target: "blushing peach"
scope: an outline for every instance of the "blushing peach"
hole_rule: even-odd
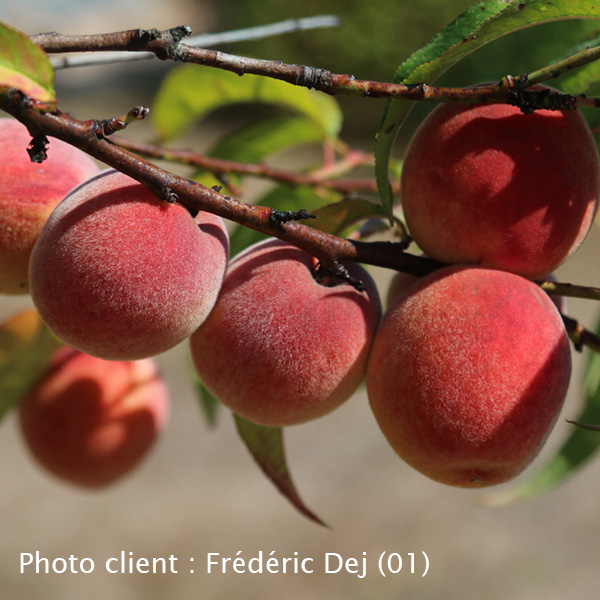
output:
[[[0,294],[23,294],[28,292],[28,266],[31,250],[46,220],[54,208],[71,189],[99,170],[97,164],[87,155],[73,146],[56,139],[51,139],[48,148],[48,158],[40,164],[31,162],[27,149],[31,139],[26,127],[14,119],[3,117],[0,121],[0,236]]]
[[[194,220],[183,206],[160,201],[149,189],[117,171],[107,170],[88,180],[71,192],[55,209],[41,233],[32,253],[30,268],[32,298],[43,320],[65,342],[89,354],[111,360],[131,360],[149,357],[168,350],[189,336],[205,318],[213,306],[222,282],[228,258],[228,238],[222,219],[211,214],[201,213]]]
[[[63,348],[56,353],[48,370],[29,391],[19,405],[20,426],[27,446],[35,458],[43,467],[56,476],[77,485],[89,488],[100,488],[117,481],[133,470],[148,453],[167,423],[169,410],[169,395],[154,358],[133,362],[104,361],[70,348]]]
[[[222,403],[247,420],[267,426],[286,426],[305,422],[328,414],[350,397],[363,380],[371,341],[380,317],[380,303],[374,283],[366,271],[358,265],[347,265],[351,275],[365,283],[366,291],[361,292],[347,284],[328,287],[317,283],[312,274],[317,261],[298,248],[274,238],[254,245],[236,257],[230,264],[218,301],[208,318],[190,338],[192,357],[197,372],[204,384]]]
[[[403,210],[411,235],[427,255],[441,262],[453,264],[468,263],[510,271],[532,279],[548,274],[566,260],[581,244],[593,221],[600,191],[600,175],[596,145],[587,123],[579,111],[537,111],[533,114],[524,114],[516,107],[505,104],[487,104],[472,106],[442,103],[424,120],[411,141],[406,154],[401,181]]]
[[[434,480],[451,485],[470,488],[499,484],[516,476],[533,460],[546,439],[563,405],[570,379],[571,359],[569,344],[560,316],[550,297],[531,281],[507,272],[476,267],[456,266],[441,269],[423,278],[398,298],[385,315],[375,337],[367,372],[367,390],[373,414],[391,446],[407,463]]]

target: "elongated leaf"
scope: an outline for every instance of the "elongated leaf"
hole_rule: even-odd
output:
[[[51,103],[55,103],[54,80],[54,71],[46,54],[36,45],[32,43],[26,35],[0,21],[0,88],[16,88],[28,96],[39,101]]]
[[[151,115],[157,132],[162,141],[176,138],[194,123],[207,116],[210,112],[227,105],[243,103],[263,103],[283,108],[304,116],[317,124],[327,136],[335,137],[340,132],[342,117],[337,102],[331,97],[277,80],[253,75],[245,75],[241,77],[229,72],[193,65],[184,65],[172,71],[166,78],[160,88],[154,103]]]
[[[448,69],[469,54],[493,40],[517,30],[538,24],[556,20],[579,18],[600,18],[600,4],[586,0],[488,0],[474,4],[449,25],[426,46],[412,55],[397,70],[394,81],[400,83],[417,83],[422,82],[431,84]],[[402,99],[388,101],[375,147],[376,173],[381,199],[387,215],[391,220],[393,200],[388,180],[388,169],[390,152],[399,129],[415,103]]]
[[[270,157],[280,152],[305,144],[323,142],[326,136],[319,124],[303,116],[285,115],[269,119],[265,119],[236,130],[222,137],[208,153],[209,156],[249,164],[259,164],[264,162]],[[193,179],[200,182],[209,187],[224,184],[213,175],[202,171],[194,174]],[[238,187],[244,176],[233,174],[228,174],[227,181]]]
[[[200,407],[208,425],[214,427],[217,421],[217,417],[221,407],[221,405],[207,389],[198,376],[194,368],[190,369],[192,380]]]
[[[318,524],[326,526],[324,522],[314,513],[308,509],[300,497],[292,480],[287,464],[283,442],[283,434],[281,428],[265,427],[251,423],[234,414],[236,426],[241,437],[251,454],[263,472],[300,513]]]
[[[223,137],[210,151],[210,156],[248,163],[255,163],[260,162],[270,156],[299,145],[325,141],[326,136],[319,124],[312,120],[303,116],[286,115],[259,121]]]
[[[570,434],[561,447],[542,469],[522,484],[514,489],[504,493],[492,494],[487,498],[486,503],[492,505],[503,505],[535,497],[553,488],[562,483],[591,459],[600,450],[600,432],[573,425]],[[581,414],[570,420],[589,425],[600,425],[600,353],[591,353],[586,370],[584,391],[585,395],[585,402]],[[600,334],[600,321],[595,332]]]
[[[43,323],[35,311],[29,310],[18,314],[3,323],[0,327],[0,418],[6,415],[12,407],[16,406],[24,394],[35,382],[47,366],[51,355],[63,344],[54,337]]]
[[[336,235],[340,235],[348,228],[366,219],[374,217],[383,217],[384,215],[381,207],[366,200],[349,198],[338,202],[324,206],[313,211],[317,219],[310,222],[311,226],[322,231]]]

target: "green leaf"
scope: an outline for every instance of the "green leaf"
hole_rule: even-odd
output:
[[[26,95],[41,102],[52,103],[56,101],[54,89],[54,71],[47,56],[40,47],[31,42],[27,36],[19,31],[5,24],[0,21],[0,88],[17,88]]]
[[[292,111],[307,118],[319,126],[325,136],[336,137],[341,129],[342,115],[337,103],[332,97],[310,90],[273,79],[248,74],[240,77],[232,73],[195,65],[183,65],[169,73],[162,84],[155,99],[151,115],[156,130],[161,140],[166,141],[177,137],[196,122],[206,117],[210,112],[228,105],[243,103],[257,103],[268,104]]]
[[[296,211],[303,209],[312,212],[324,205],[339,199],[339,195],[329,190],[317,189],[307,186],[299,186],[279,185],[259,200],[259,204],[281,211]],[[230,234],[230,248],[231,256],[234,256],[249,246],[269,236],[242,225],[237,225]],[[305,222],[311,226],[315,225],[316,220],[311,219]]]
[[[366,219],[376,217],[381,217],[385,216],[380,206],[366,200],[358,198],[357,199],[349,198],[332,204],[328,204],[312,212],[318,219],[310,222],[310,226],[325,232],[339,236],[348,228]]]
[[[600,61],[596,60],[576,69],[574,69],[560,76],[559,86],[562,91],[572,94],[589,94],[598,89],[600,85]],[[556,59],[557,62],[587,48],[595,47],[600,45],[600,35],[596,32],[593,37],[588,37],[584,40],[570,49],[565,55]]]
[[[284,115],[256,122],[237,130],[221,139],[210,151],[209,156],[247,163],[258,163],[268,157],[298,145],[325,141],[324,132],[316,122],[303,116]]]
[[[550,490],[560,484],[582,467],[600,450],[600,432],[573,425],[570,435],[541,471],[537,472],[530,478],[514,489],[504,493],[492,494],[486,499],[486,504],[498,506],[532,498]],[[591,352],[587,366],[584,385],[585,400],[582,412],[574,419],[569,419],[583,424],[600,425],[600,354]],[[600,335],[600,321],[595,332]]]
[[[46,368],[53,353],[63,345],[50,331],[43,323],[35,311],[29,310],[20,313],[0,325],[0,419],[6,415],[12,408],[18,404],[25,393],[36,381]]]
[[[314,513],[308,509],[300,497],[292,480],[287,464],[283,442],[282,428],[266,427],[251,423],[234,414],[234,419],[238,432],[252,456],[265,474],[279,490],[302,515],[319,524],[326,526],[324,522]]]
[[[193,384],[196,391],[197,397],[204,416],[208,425],[212,427],[216,425],[218,415],[221,405],[218,401],[208,390],[204,385],[196,373],[195,369],[191,368],[191,375]]]
[[[395,83],[432,83],[452,66],[469,54],[496,39],[517,30],[551,21],[578,18],[600,18],[600,3],[593,3],[588,0],[488,0],[475,3],[449,25],[428,44],[408,58],[398,69],[394,78]],[[393,199],[388,180],[389,160],[392,147],[399,129],[415,103],[401,98],[388,101],[375,145],[376,173],[381,199],[388,218],[392,219]]]
[[[324,133],[318,124],[303,116],[284,115],[269,119],[265,119],[236,130],[222,137],[208,153],[209,156],[252,165],[262,163],[269,157],[293,147],[305,144],[325,141]],[[202,183],[208,187],[215,185],[224,185],[214,175],[205,171],[199,171],[193,175],[193,179]],[[239,186],[243,176],[232,173],[226,177],[232,184]]]

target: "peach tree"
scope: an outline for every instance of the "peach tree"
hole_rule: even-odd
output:
[[[488,0],[475,3],[425,46],[403,61],[390,82],[368,81],[320,68],[226,54],[190,37],[189,27],[68,36],[55,33],[29,36],[0,23],[0,149],[3,190],[0,194],[0,294],[30,293],[37,310],[8,319],[0,329],[0,416],[18,409],[27,441],[35,456],[55,474],[85,486],[112,482],[135,466],[164,426],[168,404],[159,380],[139,384],[134,366],[189,339],[192,376],[208,423],[214,424],[218,410],[231,410],[239,435],[264,473],[303,515],[323,523],[302,501],[286,463],[283,429],[332,412],[365,382],[375,417],[394,450],[419,471],[442,482],[471,488],[510,480],[534,459],[561,411],[571,373],[571,350],[589,352],[584,404],[567,439],[547,463],[508,493],[511,500],[535,496],[562,482],[594,454],[600,443],[599,338],[549,297],[600,299],[600,290],[581,283],[553,281],[551,272],[575,252],[594,222],[600,190],[598,155],[591,123],[600,100],[592,95],[600,83],[598,38],[582,39],[569,54],[530,73],[508,74],[498,82],[456,87],[435,87],[436,80],[459,61],[494,40],[518,30],[561,19],[600,19],[600,7],[583,0]],[[118,117],[102,119],[62,112],[55,85],[55,70],[77,66],[77,52],[90,56],[90,67],[108,51],[112,60],[141,53],[172,64],[149,108],[137,106]],[[351,147],[341,137],[343,116],[335,95],[388,99],[372,152]],[[224,132],[203,154],[177,145],[187,130],[206,123],[211,112],[247,102],[269,108],[253,123]],[[391,150],[416,102],[440,104],[413,139],[404,164]],[[321,146],[323,161],[309,170],[271,167],[270,157],[306,144]],[[367,266],[396,270],[403,279],[383,307]],[[268,179],[273,185],[256,201],[243,201],[247,179]],[[135,142],[121,132],[146,118],[152,142]],[[64,464],[77,452],[99,455],[99,463]],[[52,415],[55,436],[43,428],[43,410]],[[135,402],[138,387],[153,392]]]

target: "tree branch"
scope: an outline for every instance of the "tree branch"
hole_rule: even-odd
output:
[[[124,149],[107,139],[98,121],[80,121],[57,110],[52,112],[41,112],[36,109],[35,102],[23,96],[21,92],[14,90],[9,94],[0,94],[0,107],[23,123],[34,139],[43,136],[50,136],[64,141],[80,149],[104,163],[126,174],[148,187],[160,198],[171,201],[177,200],[192,212],[201,210],[211,212],[224,218],[272,236],[284,239],[302,248],[315,257],[327,268],[341,260],[355,261],[363,258],[371,264],[383,263],[400,267],[419,274],[424,273],[423,261],[402,251],[399,244],[379,245],[365,244],[361,250],[361,244],[319,231],[295,221],[274,226],[270,208],[247,204],[206,187],[201,184],[168,172]]]
[[[0,108],[10,114],[26,126],[33,139],[33,146],[43,146],[47,135],[75,146],[102,162],[124,173],[149,188],[161,199],[182,203],[190,212],[207,211],[270,236],[284,240],[301,248],[319,260],[322,268],[335,272],[341,261],[350,261],[403,271],[421,277],[446,265],[425,257],[412,255],[404,251],[406,244],[391,242],[367,242],[342,238],[305,225],[294,219],[281,219],[268,207],[248,204],[221,194],[216,190],[166,171],[112,142],[107,136],[111,131],[121,129],[134,120],[144,118],[147,110],[137,107],[128,112],[126,116],[117,119],[80,121],[57,110],[47,113],[44,106],[38,107],[36,102],[14,89],[7,93],[0,90]],[[600,300],[600,289],[552,282],[539,282],[540,286],[548,293]],[[565,325],[577,348],[586,345],[600,352],[600,340],[569,317],[564,317]]]
[[[525,74],[518,77],[507,76],[497,84],[457,88],[432,86],[424,83],[404,84],[360,80],[349,74],[337,74],[325,69],[233,55],[214,50],[194,47],[180,42],[192,32],[186,25],[163,31],[138,29],[105,34],[67,36],[54,33],[32,36],[32,40],[48,53],[113,51],[134,52],[150,52],[162,60],[172,60],[218,68],[242,75],[247,73],[270,77],[303,87],[313,88],[331,95],[341,94],[377,98],[401,98],[416,101],[475,103],[504,102],[516,105],[528,112],[539,109],[567,110],[584,107],[600,107],[600,99],[580,95],[574,96],[556,92],[548,93],[523,89],[534,83],[552,78],[570,69],[596,60],[600,54],[600,48],[593,48],[576,54],[529,76]]]
[[[208,48],[224,44],[262,39],[273,36],[323,28],[335,27],[339,26],[339,18],[334,15],[320,15],[317,16],[286,20],[270,24],[222,32],[201,34],[189,37],[187,43],[191,46]],[[63,57],[52,57],[51,62],[55,69],[110,64],[155,58],[155,53],[142,51],[136,52],[110,51],[102,49],[94,52],[102,52],[87,56],[82,55]],[[78,37],[76,52],[84,52],[85,36],[62,36],[55,32],[31,36],[32,41],[45,48],[47,52],[54,52],[50,49],[53,44],[58,49],[60,38],[70,39],[68,44],[73,44]],[[96,40],[98,45],[98,36],[94,36]]]
[[[576,320],[565,315],[562,315],[563,321],[568,335],[577,351],[582,351],[583,347],[586,346],[595,352],[600,352],[600,338],[594,333],[586,329]]]
[[[267,179],[295,186],[303,185],[324,188],[337,191],[344,194],[366,192],[377,193],[377,184],[374,178],[354,179],[330,179],[326,177],[331,169],[323,170],[317,173],[307,174],[275,168],[264,164],[246,163],[205,156],[188,149],[172,149],[115,137],[113,141],[123,148],[142,156],[158,160],[165,160],[209,171],[219,177],[230,174],[248,175]],[[354,166],[372,162],[372,157],[361,153],[361,157],[354,159],[349,166]],[[390,183],[395,192],[399,192],[399,182]]]

